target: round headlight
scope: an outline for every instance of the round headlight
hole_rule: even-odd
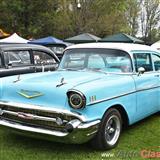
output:
[[[84,107],[85,105],[85,97],[84,96],[77,93],[71,93],[69,96],[69,103],[72,108],[79,109]]]

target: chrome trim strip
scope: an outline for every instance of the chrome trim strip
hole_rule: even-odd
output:
[[[129,92],[118,95],[111,97],[106,98],[99,100],[97,100],[91,103],[88,103],[87,106],[93,105],[99,103],[103,102],[117,98],[128,95],[136,92],[134,91],[130,91],[132,92]]]
[[[86,106],[94,105],[95,104],[110,100],[124,96],[135,93],[143,91],[148,90],[159,88],[160,88],[160,86],[154,86],[156,87],[142,88],[138,90],[128,92],[118,95],[111,97],[106,98],[99,100],[95,101],[91,103],[86,104]]]
[[[27,116],[25,117],[29,116],[27,117],[29,118],[21,118],[24,119],[39,120],[52,122],[56,122],[56,118],[45,117],[43,116],[39,116],[28,113],[24,113],[24,117]],[[23,117],[23,112],[16,112],[4,110],[2,110],[2,112],[8,114],[13,115],[19,117],[21,117],[18,115],[22,114]],[[62,121],[69,122],[65,120],[64,120]]]
[[[135,91],[135,92],[139,92],[143,91],[148,90],[159,88],[160,88],[160,86],[152,86],[154,87],[142,88],[140,89]]]
[[[84,122],[85,120],[86,122],[86,118],[82,115],[80,115],[76,113],[74,113],[70,111],[64,109],[60,109],[43,106],[37,105],[28,104],[20,103],[12,102],[4,101],[0,101],[0,105],[6,106],[16,107],[16,108],[31,109],[38,110],[48,112],[60,114],[64,114],[65,115],[77,117],[79,119]],[[0,107],[1,109],[1,106]]]
[[[39,128],[35,128],[27,126],[22,125],[17,123],[11,123],[7,121],[3,120],[0,120],[0,125],[16,129],[26,131],[38,133],[51,135],[54,136],[63,137],[68,135],[70,133],[65,133],[57,131],[52,131],[44,129]]]

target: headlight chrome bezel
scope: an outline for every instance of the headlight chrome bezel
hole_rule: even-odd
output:
[[[86,105],[86,96],[85,98],[84,94],[81,93],[81,92],[73,90],[71,90],[67,92],[68,100],[68,102],[70,106],[71,107],[75,109],[81,109],[85,107]],[[79,97],[79,104],[75,105],[77,104],[73,104],[75,103],[74,100],[76,97],[78,99]]]

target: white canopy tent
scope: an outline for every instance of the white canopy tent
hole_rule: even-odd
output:
[[[153,44],[151,46],[159,50],[160,50],[160,41],[158,41]]]
[[[26,43],[30,41],[28,40],[27,40],[21,37],[15,33],[10,36],[6,38],[0,40],[0,43]]]

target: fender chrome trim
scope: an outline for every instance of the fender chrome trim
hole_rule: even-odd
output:
[[[91,103],[86,104],[86,106],[90,106],[95,104],[103,102],[114,99],[128,95],[133,94],[138,92],[147,91],[145,90],[150,90],[158,88],[160,88],[160,86],[152,86],[154,87],[142,88],[141,88],[137,90],[124,93],[120,94],[121,95],[117,95],[110,97],[108,97],[103,99],[97,100]]]

